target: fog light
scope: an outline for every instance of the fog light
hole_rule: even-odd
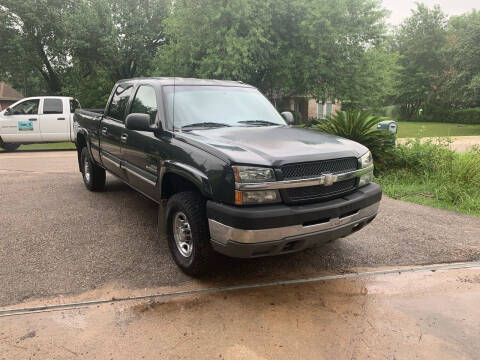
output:
[[[235,193],[235,201],[236,205],[258,204],[275,203],[280,202],[280,196],[277,190],[253,191],[238,191],[238,189]]]
[[[359,187],[365,186],[373,181],[373,172],[374,171],[370,172],[361,176],[359,180]]]

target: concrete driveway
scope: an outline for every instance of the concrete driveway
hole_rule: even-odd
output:
[[[165,240],[157,240],[155,233],[157,206],[112,177],[108,177],[106,193],[92,193],[85,190],[76,162],[76,152],[0,153],[0,306],[5,308],[146,295],[160,292],[254,283],[415,266],[480,260],[480,219],[385,198],[382,202],[380,215],[371,225],[352,236],[322,247],[292,255],[247,261],[225,260],[218,264],[215,272],[198,280],[182,275],[170,258]],[[449,348],[451,359],[464,341],[469,344],[471,333],[479,330],[470,320],[480,323],[478,311],[471,312],[470,297],[478,296],[479,270],[450,270],[432,283],[425,274],[405,276],[399,285],[398,278],[379,276],[365,287],[363,280],[336,279],[335,286],[320,282],[288,289],[272,287],[251,293],[205,296],[157,303],[155,299],[78,309],[53,311],[46,314],[19,315],[0,318],[0,358],[10,359],[15,354],[38,354],[37,358],[129,358],[130,351],[157,339],[157,345],[144,350],[147,359],[158,350],[159,358],[187,358],[193,353],[199,358],[295,358],[295,348],[313,352],[300,352],[307,357],[330,358],[336,350],[341,351],[339,358],[366,358],[369,353],[374,358],[412,358],[414,354],[425,355],[422,349],[430,349],[441,357],[443,348]],[[398,314],[395,301],[409,300],[409,290],[421,299],[419,303],[406,306],[408,319]],[[413,348],[405,345],[422,334],[416,332],[419,328],[428,329],[430,348],[421,347],[423,336]],[[460,329],[465,324],[465,337],[456,339],[446,336],[447,328],[453,324]],[[230,336],[222,351],[215,352],[215,338],[223,330]],[[363,289],[379,294],[366,303],[361,301]],[[458,357],[468,358],[479,349],[472,345]],[[451,308],[460,297],[465,303],[458,313]],[[446,296],[428,310],[429,299],[441,297],[443,292]],[[122,356],[115,347],[120,338],[125,341]],[[289,328],[305,324],[296,338]],[[100,350],[101,342],[98,333],[104,334],[103,344],[111,344]],[[363,326],[364,342],[356,339]],[[437,325],[443,329],[441,333],[431,333]],[[368,322],[372,323],[373,330],[365,327]],[[58,340],[53,348],[52,335]],[[396,355],[395,350],[401,346],[403,350]],[[150,324],[142,322],[149,315]],[[194,349],[203,349],[201,356]]]

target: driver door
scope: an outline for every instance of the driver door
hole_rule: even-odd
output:
[[[0,121],[1,133],[2,140],[6,143],[20,143],[37,142],[41,141],[41,138],[39,122],[39,111],[40,99],[27,99],[16,104],[9,108],[9,110],[5,111]]]

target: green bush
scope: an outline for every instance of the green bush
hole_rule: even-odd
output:
[[[331,117],[319,122],[311,128],[349,139],[360,143],[370,149],[377,166],[382,168],[388,160],[390,152],[394,149],[394,143],[392,134],[386,131],[377,129],[377,125],[379,122],[392,119],[385,117],[375,116],[368,112],[363,112],[356,110],[349,110],[345,111],[338,111]]]
[[[450,122],[465,124],[480,124],[480,108],[469,108],[471,109],[466,109],[454,111],[449,114]]]
[[[393,156],[388,168],[380,173],[378,179],[387,195],[397,198],[433,205],[474,215],[480,215],[480,150],[474,150],[468,153],[457,153],[450,149],[448,142],[421,141],[418,139],[402,145],[398,145],[394,151]]]
[[[480,124],[480,108],[468,108],[470,109],[454,110],[440,109],[432,110],[419,117],[416,117],[412,119],[405,119],[405,121],[412,121],[435,122],[455,123],[462,124]]]
[[[389,163],[389,168],[406,169],[418,175],[435,172],[440,163],[451,162],[456,153],[450,149],[448,140],[442,140],[434,142],[432,140],[426,141],[421,141],[419,138],[408,142],[403,145],[398,145],[392,153],[392,156]]]

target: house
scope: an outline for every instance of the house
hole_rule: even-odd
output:
[[[6,108],[19,100],[23,98],[23,96],[18,92],[3,82],[0,82],[0,111]]]
[[[289,99],[289,109],[296,112],[301,114],[302,120],[319,119],[323,119],[328,117],[332,114],[335,114],[336,110],[341,110],[341,103],[337,100],[333,101],[328,101],[324,103],[318,101],[309,97],[301,96],[294,96]]]

